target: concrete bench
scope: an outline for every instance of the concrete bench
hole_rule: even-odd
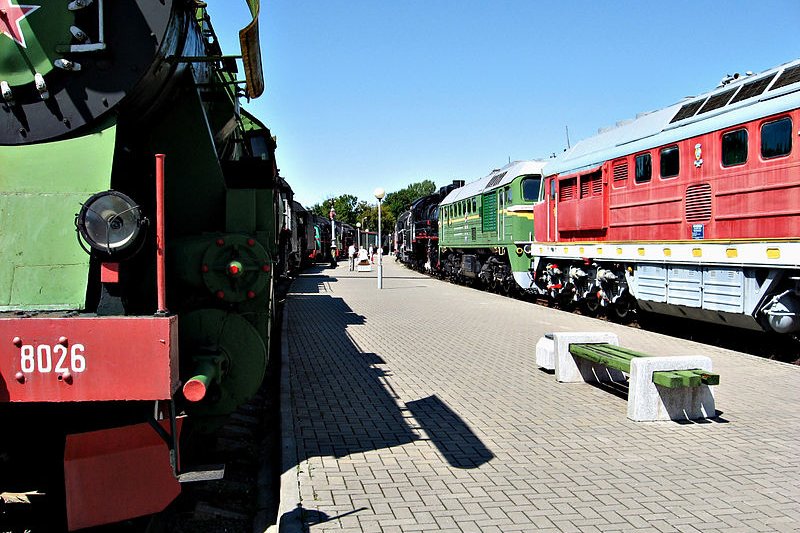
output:
[[[712,386],[719,384],[719,375],[713,373],[711,359],[705,356],[653,356],[620,347],[616,334],[588,332],[584,333],[555,333],[544,336],[536,343],[536,365],[553,371],[558,382],[628,382],[628,418],[635,421],[677,420],[700,419],[715,416],[715,406]]]

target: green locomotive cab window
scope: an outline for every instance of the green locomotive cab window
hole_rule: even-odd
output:
[[[660,178],[669,178],[678,176],[679,172],[679,147],[676,145],[662,149],[660,152]]]
[[[744,164],[747,160],[748,144],[748,133],[746,129],[740,129],[726,133],[722,137],[722,164],[726,167]]]
[[[776,121],[770,122],[763,125],[761,129],[761,156],[766,159],[788,155],[791,151],[792,145],[792,121],[790,117],[785,117]]]
[[[477,213],[477,200],[478,199],[474,198],[472,200],[472,209],[473,213]]]
[[[510,187],[506,187],[506,203],[509,204],[512,202],[513,196],[512,191]]]
[[[652,176],[652,165],[650,153],[647,153],[636,156],[635,161],[636,172],[635,177],[635,183],[645,183],[650,181]]]
[[[524,178],[521,183],[522,196],[522,200],[526,202],[533,202],[538,201],[541,182],[541,176],[536,175]]]

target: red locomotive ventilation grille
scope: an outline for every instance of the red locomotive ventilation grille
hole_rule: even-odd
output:
[[[592,196],[598,196],[602,195],[602,176],[600,172],[596,172],[592,177],[591,184]]]
[[[712,205],[711,188],[710,184],[704,184],[692,185],[687,188],[686,195],[685,214],[687,222],[703,222],[711,220]]]
[[[615,183],[621,182],[622,181],[626,181],[628,177],[628,162],[623,163],[614,165],[613,170],[613,179]]]
[[[561,181],[559,184],[559,201],[561,202],[576,199],[577,195],[577,178],[571,178]]]
[[[590,195],[590,181],[586,179],[583,179],[580,184],[580,197],[582,198],[589,197]]]
[[[597,171],[587,175],[581,176],[580,189],[580,197],[583,198],[602,195],[602,175],[600,171]]]

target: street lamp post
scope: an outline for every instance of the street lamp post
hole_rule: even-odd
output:
[[[361,222],[357,222],[356,224],[357,232],[357,244],[359,248],[361,247],[360,234]]]
[[[336,213],[334,207],[332,206],[329,213],[329,216],[331,220],[331,241],[330,245],[331,249],[331,265],[336,267],[336,251],[337,249],[336,244],[335,221],[335,217]]]
[[[374,194],[378,202],[378,240],[377,244],[378,248],[378,289],[383,289],[382,274],[382,250],[381,223],[381,208],[382,200],[385,196],[385,192],[383,188],[375,188]]]
[[[365,220],[366,220],[367,216],[363,216],[360,221],[361,225],[365,230],[365,234],[368,231]],[[365,235],[365,243],[368,248],[368,239],[368,235]],[[359,243],[359,246],[361,246],[361,243]]]

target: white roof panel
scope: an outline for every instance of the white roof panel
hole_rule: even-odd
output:
[[[487,176],[466,184],[464,186],[450,192],[442,201],[439,205],[445,205],[483,193],[486,190],[493,190],[509,183],[518,176],[532,174],[542,174],[546,161],[533,161],[515,161],[500,169],[496,169]],[[501,174],[503,174],[502,178],[490,188],[487,187],[490,181]]]

